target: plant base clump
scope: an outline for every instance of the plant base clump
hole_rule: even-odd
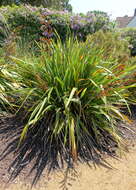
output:
[[[33,161],[32,167],[31,167],[29,175],[34,171],[35,172],[35,176],[33,180],[33,184],[36,184],[42,173],[44,169],[49,173],[55,169],[74,168],[75,161],[90,163],[90,160],[93,164],[100,165],[106,167],[111,168],[110,164],[109,164],[102,158],[105,153],[111,156],[116,157],[116,153],[115,152],[117,148],[117,144],[113,138],[108,132],[104,131],[100,131],[101,136],[100,137],[99,144],[96,144],[97,140],[93,132],[89,126],[90,132],[88,128],[89,135],[81,131],[82,137],[78,146],[77,154],[77,160],[74,160],[71,154],[71,150],[68,143],[65,147],[62,141],[63,137],[60,136],[58,137],[53,136],[51,141],[52,131],[48,129],[50,128],[50,119],[46,117],[43,119],[32,128],[29,129],[25,139],[18,148],[18,144],[22,130],[23,130],[23,126],[20,122],[18,116],[15,117],[10,117],[8,120],[9,126],[5,125],[6,126],[0,128],[0,134],[6,135],[6,138],[11,139],[4,151],[1,153],[0,158],[1,160],[5,158],[8,154],[13,153],[15,157],[14,161],[10,164],[8,171],[11,173],[10,180],[14,180],[20,173],[23,169]],[[7,118],[4,119],[7,120]],[[13,134],[14,131],[14,136]]]

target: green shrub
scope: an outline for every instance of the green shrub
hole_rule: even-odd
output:
[[[136,56],[136,29],[134,28],[125,28],[127,29],[122,29],[121,32],[122,32],[122,36],[127,39],[130,45],[131,54],[132,56]]]
[[[23,6],[17,7],[19,6],[11,6],[13,7],[8,6],[6,7],[2,7],[1,10],[1,15],[2,15],[4,19],[2,20],[1,21],[1,25],[4,26],[6,22],[6,26],[8,26],[8,38],[13,32],[16,37],[18,41],[18,37],[21,37],[21,41],[25,41],[25,43],[29,43],[28,42],[32,44],[34,43],[34,41],[39,39],[41,35],[40,26],[41,26],[40,22],[38,18],[38,13],[36,10],[34,13],[30,10]],[[2,30],[1,29],[0,33],[3,37],[4,30],[5,32],[6,27],[4,27],[2,32]],[[2,39],[4,40],[8,39],[6,38]]]
[[[120,63],[123,63],[129,60],[130,56],[129,44],[128,41],[123,38],[122,37],[120,32],[112,31],[104,32],[101,30],[93,34],[88,36],[87,39],[88,46],[94,46],[96,48],[101,49],[102,58],[106,61],[107,59],[112,61],[116,60]]]

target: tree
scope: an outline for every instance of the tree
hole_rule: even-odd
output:
[[[72,12],[72,7],[70,3],[69,5],[69,0],[61,0],[63,9],[65,10],[69,10],[67,11]]]
[[[0,6],[5,5],[5,6],[7,5],[18,4],[16,5],[23,4],[29,4],[33,6],[38,6],[43,5],[45,7],[54,8],[60,10],[67,10],[71,12],[72,11],[72,7],[70,3],[69,5],[69,0],[0,0]]]

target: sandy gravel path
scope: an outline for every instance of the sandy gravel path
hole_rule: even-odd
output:
[[[113,170],[110,170],[102,167],[95,169],[94,168],[90,169],[88,166],[80,164],[78,167],[78,178],[75,178],[75,181],[71,182],[72,181],[68,182],[72,184],[72,186],[69,185],[68,188],[70,190],[136,190],[136,149],[134,146],[132,150],[128,153],[119,161],[110,158],[110,159],[107,160],[117,169]],[[39,182],[36,187],[33,188],[33,190],[46,190],[44,189],[51,190],[58,190],[62,189],[60,186],[60,180],[61,182],[63,175],[59,172],[54,173],[56,174],[52,174],[52,176],[48,178],[48,184],[47,181],[46,182],[44,175]],[[10,190],[28,190],[29,188],[29,184],[24,183],[19,180],[19,178],[18,178],[15,183],[11,184],[10,186],[5,189]],[[0,190],[3,190],[3,187],[1,187]]]

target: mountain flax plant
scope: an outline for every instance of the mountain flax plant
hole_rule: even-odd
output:
[[[16,158],[12,165],[12,175],[15,177],[27,163],[31,161],[35,154],[36,162],[32,170],[42,167],[42,169],[37,170],[37,177],[35,182],[42,172],[43,168],[48,165],[49,172],[53,168],[62,167],[64,162],[71,166],[79,160],[88,162],[92,160],[95,163],[106,165],[108,165],[102,157],[102,153],[107,153],[111,155],[116,155],[112,148],[114,146],[119,148],[123,147],[123,142],[117,124],[120,121],[127,121],[132,122],[121,111],[121,107],[129,107],[126,100],[128,96],[128,88],[132,87],[124,84],[127,79],[127,76],[134,72],[135,66],[132,67],[127,65],[124,66],[116,61],[111,63],[107,61],[102,61],[101,56],[102,50],[91,46],[87,50],[86,43],[80,43],[77,41],[70,38],[63,45],[59,39],[57,43],[51,42],[48,53],[41,49],[41,56],[37,57],[33,56],[28,59],[21,59],[11,56],[10,57],[11,63],[12,63],[8,69],[11,74],[12,72],[12,79],[16,85],[13,91],[8,95],[12,100],[12,105],[16,110],[16,114],[22,115],[24,123],[21,135],[18,139],[19,141],[15,152],[17,153]]]

